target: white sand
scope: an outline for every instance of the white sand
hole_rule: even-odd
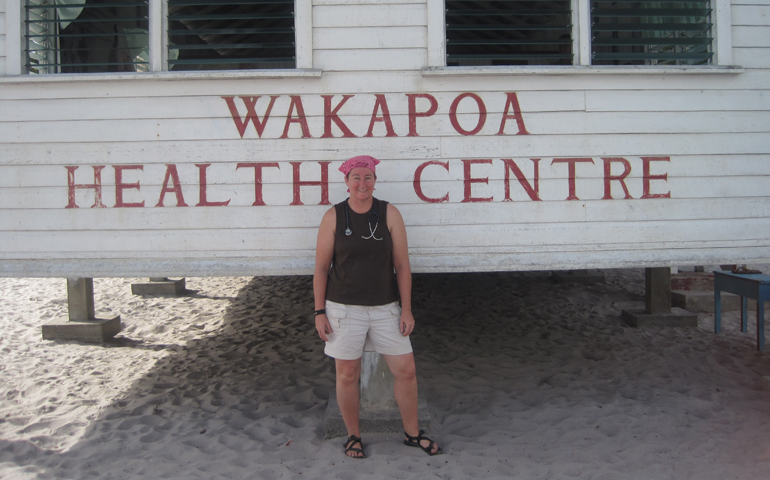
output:
[[[604,479],[770,479],[770,352],[756,352],[754,315],[750,315],[749,334],[740,333],[736,311],[724,315],[722,335],[713,334],[713,315],[700,314],[699,328],[633,329],[620,321],[620,309],[644,305],[642,270],[606,270],[607,284],[569,285],[551,283],[546,273],[415,275],[416,332],[413,336],[422,393],[427,397],[433,421],[430,435],[441,442],[447,454],[434,458],[402,445],[399,435],[364,435],[368,460],[346,459],[339,439],[323,440],[326,401],[334,381],[332,360],[325,358],[308,314],[313,308],[310,277],[252,278],[187,278],[189,297],[132,297],[129,279],[95,279],[97,312],[122,315],[124,330],[114,341],[103,346],[41,340],[41,324],[66,314],[65,281],[60,279],[0,279],[0,477],[10,479],[153,478],[331,479],[439,478]]]

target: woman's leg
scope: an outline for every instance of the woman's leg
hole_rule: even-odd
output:
[[[419,435],[418,416],[418,393],[415,362],[413,353],[409,353],[402,355],[383,355],[390,370],[394,377],[394,396],[398,405],[404,427],[405,433],[410,436],[415,437]],[[430,440],[424,440],[420,443],[425,447],[430,447]],[[438,450],[438,446],[436,446],[434,451]]]
[[[361,358],[354,360],[345,360],[335,359],[336,369],[336,388],[337,400],[342,416],[344,422],[348,431],[348,435],[360,436],[359,419],[359,414],[360,390],[359,383],[361,367]]]

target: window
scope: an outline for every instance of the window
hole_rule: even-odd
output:
[[[152,35],[151,0],[25,0],[25,38],[26,68],[29,73],[145,72],[150,70],[150,51],[160,43],[167,46],[167,63],[160,68],[174,71],[189,70],[223,70],[296,68],[294,0],[163,0],[168,13],[166,22],[158,22],[159,31]],[[160,53],[165,46],[154,49]]]
[[[168,54],[169,70],[189,70],[295,68],[294,27],[294,0],[222,0],[215,2],[208,0],[168,0],[169,41]]]
[[[591,0],[592,42],[592,65],[694,65],[709,64],[713,55],[711,48],[712,41],[710,16],[712,12],[708,0],[665,2],[646,0],[617,0],[611,1]]]
[[[446,55],[447,66],[517,65],[572,65],[571,21],[572,15],[570,0],[470,1],[446,0]]]
[[[444,66],[463,67],[504,65],[533,67],[567,65],[592,66],[648,66],[681,67],[721,65],[720,71],[734,73],[740,69],[732,65],[730,0],[654,1],[650,0],[458,0],[428,2],[428,66],[424,75],[460,73],[468,69],[435,70]],[[551,69],[555,72],[568,73],[570,69]],[[627,73],[639,70],[617,69]]]
[[[130,72],[147,70],[148,30],[148,0],[28,0],[26,7],[26,66],[30,73]]]

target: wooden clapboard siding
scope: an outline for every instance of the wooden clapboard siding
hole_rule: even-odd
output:
[[[766,68],[770,63],[770,49],[764,48],[737,47],[733,49],[734,55],[734,63],[741,65],[745,68],[749,69]]]
[[[342,159],[366,152],[381,158],[376,195],[399,206],[407,225],[414,271],[443,271],[591,268],[770,261],[770,89],[767,69],[770,65],[767,2],[740,0],[732,6],[734,62],[746,69],[740,75],[677,75],[641,72],[628,75],[492,75],[432,76],[421,72],[427,61],[426,1],[398,0],[314,0],[313,5],[313,67],[323,70],[321,78],[140,78],[2,83],[0,98],[0,275],[88,276],[278,274],[311,273],[318,222],[329,206],[321,204],[321,187],[300,187],[301,206],[293,206],[292,162],[300,161],[302,180],[318,180],[321,160],[329,164],[329,201],[336,204],[347,196],[337,169]],[[261,139],[250,124],[241,139],[223,96],[259,96],[260,116],[270,95],[279,95]],[[476,136],[461,136],[448,120],[451,101],[466,91],[483,97],[488,115],[484,128]],[[334,95],[334,103],[354,94],[338,115],[359,138],[346,138],[333,126],[334,138],[324,139],[323,95]],[[435,116],[415,119],[419,136],[408,137],[408,93],[431,93],[439,103]],[[94,165],[102,166],[102,208],[93,208],[94,190],[76,190],[77,209],[68,209],[67,166],[78,166],[74,177],[77,184],[92,184]],[[539,201],[533,201],[511,173],[509,182],[511,201],[505,201],[505,159],[514,159],[530,183],[535,179],[532,158],[539,158]],[[624,181],[632,198],[626,200],[619,181],[610,181],[612,200],[605,200],[604,157],[623,157],[633,169]],[[301,95],[312,138],[302,139],[298,125],[291,125],[289,139],[281,139],[291,95]],[[386,96],[397,137],[386,138],[383,124],[377,124],[373,138],[366,138],[376,93]],[[497,136],[507,92],[516,92],[529,135],[517,135],[516,122],[508,119],[505,136]],[[167,163],[177,165],[186,207],[177,207],[175,193],[165,193],[165,207],[157,207]],[[667,173],[667,180],[651,180],[651,193],[671,193],[671,198],[643,199],[642,157],[669,157],[671,161],[651,164],[652,175]],[[123,202],[144,202],[144,208],[116,208],[115,165],[143,165],[143,170],[125,170],[123,184],[140,183],[140,189],[124,188]],[[568,165],[551,163],[555,157],[587,157],[595,163],[577,165],[576,200],[568,200]],[[263,206],[255,206],[254,169],[235,167],[245,162],[278,162],[280,167],[263,170]],[[449,171],[437,165],[423,170],[422,193],[436,199],[448,194],[449,202],[427,203],[419,198],[413,185],[416,168],[428,160],[448,163]],[[493,160],[472,166],[472,177],[486,182],[467,185],[472,198],[490,197],[492,202],[466,202],[463,159]],[[231,201],[227,207],[194,206],[200,202],[199,171],[195,164],[207,164],[207,201]],[[467,130],[477,122],[475,103],[467,99],[458,106],[458,121]],[[241,117],[246,115],[245,105],[235,98]],[[418,112],[427,109],[428,101],[418,100]],[[622,173],[622,165],[613,164],[612,174]]]
[[[313,10],[314,36],[314,66],[327,71],[363,71],[418,70],[427,64],[427,18],[425,2],[381,2],[328,2],[314,3]]]
[[[671,202],[666,199],[652,199],[647,201],[644,209],[637,208],[632,200],[605,201],[601,200],[532,202],[522,199],[511,202],[497,202],[489,204],[470,204],[444,203],[427,207],[414,203],[398,204],[410,230],[412,226],[471,225],[487,225],[490,218],[500,223],[533,224],[575,222],[634,222],[732,219],[739,218],[752,220],[770,217],[770,207],[763,196],[739,198],[677,199],[676,208],[671,209]],[[123,209],[120,213],[120,221],[116,224],[109,219],[115,213],[99,209],[60,210],[42,209],[32,217],[23,221],[9,209],[0,211],[0,224],[5,225],[3,233],[23,231],[43,234],[47,231],[88,231],[105,230],[101,224],[108,222],[113,224],[108,231],[117,231],[141,228],[147,230],[155,229],[160,225],[169,230],[192,230],[195,225],[204,225],[212,229],[230,229],[234,224],[243,229],[317,228],[318,218],[329,206],[308,206],[300,216],[293,213],[294,207],[286,206],[259,207],[241,206],[222,208],[137,208]]]
[[[721,179],[770,176],[770,155],[715,155],[677,156],[676,161],[665,164],[669,179]],[[53,163],[33,165],[0,165],[0,188],[12,188],[67,187],[62,181],[67,175],[65,166],[73,163],[63,158],[59,165]],[[412,182],[414,170],[426,158],[408,151],[412,156],[405,155],[395,158],[380,156],[382,162],[378,167],[382,180],[387,179],[387,183]],[[208,185],[253,185],[253,171],[245,168],[237,169],[237,162],[215,162],[207,171]],[[125,170],[124,182],[140,181],[143,187],[160,187],[168,160],[153,157],[153,161],[142,162],[143,170]],[[428,168],[422,172],[422,183],[463,182],[462,158],[443,158],[450,166],[449,171],[440,167]],[[266,168],[263,172],[263,179],[267,184],[291,187],[292,181],[292,172],[287,160],[280,160],[277,168]],[[551,165],[552,158],[541,157],[540,178],[566,181],[566,167]],[[504,180],[505,168],[502,161],[494,159],[492,165],[476,165],[474,176],[487,176],[492,180]],[[182,186],[197,186],[198,168],[190,164],[179,164],[178,169]],[[603,179],[603,163],[600,157],[595,157],[596,165],[580,170],[580,178]],[[75,172],[77,183],[87,183],[93,176],[93,168],[88,164],[81,164]],[[533,163],[530,159],[510,156],[530,181],[533,177]],[[628,160],[632,167],[631,173],[626,177],[630,180],[642,178],[642,159],[628,156]],[[102,185],[106,188],[114,185],[114,167],[107,166],[102,175]],[[314,176],[321,170],[313,161],[303,163],[302,176]],[[329,185],[343,185],[343,178],[337,174],[330,176]],[[335,172],[341,161],[333,160],[329,167],[330,172]],[[118,162],[111,165],[131,165],[131,162]],[[654,167],[652,173],[657,174]]]
[[[0,0],[0,75],[4,75],[6,72],[6,51],[7,47],[6,34],[6,11],[5,0]]]
[[[548,135],[666,134],[671,133],[701,135],[711,133],[767,133],[770,125],[770,112],[755,112],[745,113],[735,112],[719,113],[719,120],[703,112],[687,112],[668,117],[658,112],[586,113],[553,113],[529,114],[527,124],[530,138]],[[118,120],[104,121],[90,120],[62,122],[11,122],[0,123],[0,137],[12,139],[19,143],[38,142],[41,129],[51,132],[45,140],[49,142],[97,142],[109,131],[114,142],[146,141],[223,140],[231,138],[234,129],[232,119],[217,118],[216,119],[164,119],[153,124],[144,120]],[[419,125],[424,129],[435,127],[435,132],[445,135],[457,134],[445,118],[421,121]],[[518,140],[493,138],[500,126],[500,120],[494,123],[489,120],[479,134],[490,135],[489,142],[507,145]],[[353,132],[362,138],[367,132],[367,124],[362,122],[369,117],[356,118],[342,117],[348,125],[359,125]],[[324,133],[323,118],[309,118],[308,123],[310,132],[316,132],[312,137],[319,138]],[[280,137],[284,126],[283,122],[269,124],[263,135],[263,139]],[[404,126],[394,131],[404,137],[408,132],[408,119],[406,115],[400,116],[392,115],[393,121]],[[472,115],[458,115],[458,122],[469,130],[477,124],[477,117]],[[301,137],[302,133],[298,126],[292,125],[288,134],[295,139]],[[243,138],[256,138],[257,134],[253,131]],[[514,125],[505,127],[507,131],[516,130]],[[384,127],[376,126],[375,135],[380,129],[384,134]],[[560,143],[560,139],[556,136],[551,142]],[[720,122],[726,122],[726,127],[721,126]]]
[[[732,1],[731,16],[733,27],[733,63],[748,69],[767,69],[770,65],[770,27],[770,6],[759,1],[744,0]],[[766,87],[759,87],[764,90]]]

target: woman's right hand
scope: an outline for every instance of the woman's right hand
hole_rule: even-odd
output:
[[[326,315],[327,314],[320,314],[315,316],[316,329],[320,337],[324,342],[328,342],[328,338],[327,335],[333,333],[333,331]]]

